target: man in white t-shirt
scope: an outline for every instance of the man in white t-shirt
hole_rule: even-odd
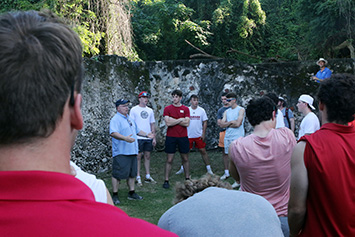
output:
[[[206,147],[205,138],[208,118],[206,113],[204,109],[198,106],[199,101],[197,95],[193,94],[190,98],[190,102],[191,106],[189,107],[190,115],[190,123],[187,129],[190,147],[191,150],[194,144],[199,151],[206,166],[207,172],[212,175],[214,174],[211,169],[210,162],[208,155],[205,148]],[[184,172],[182,165],[180,169],[176,174],[180,174]]]
[[[318,117],[311,111],[316,109],[313,105],[314,100],[310,95],[302,94],[298,100],[297,107],[300,112],[305,116],[302,121],[299,128],[298,140],[303,136],[308,134],[312,134],[320,128],[320,125]]]
[[[155,122],[154,113],[152,109],[147,106],[148,102],[149,95],[147,91],[142,91],[138,96],[139,100],[139,104],[133,107],[130,111],[130,116],[136,123],[139,129],[147,133],[152,133],[155,137],[152,139],[146,137],[142,137],[138,135],[138,144],[139,152],[137,156],[137,175],[136,180],[138,186],[142,186],[142,183],[140,175],[141,161],[142,155],[144,155],[144,164],[146,172],[145,181],[147,183],[157,183],[150,175],[150,155],[153,148],[156,144],[155,133]]]

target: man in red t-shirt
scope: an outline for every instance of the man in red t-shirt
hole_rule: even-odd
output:
[[[170,187],[169,182],[169,177],[175,152],[176,152],[176,147],[178,147],[182,161],[185,173],[185,178],[189,180],[189,162],[188,157],[189,147],[189,143],[187,131],[190,121],[190,115],[189,108],[181,104],[182,95],[182,91],[178,90],[174,90],[171,94],[173,103],[165,108],[163,114],[166,125],[168,126],[165,144],[165,151],[167,154],[167,159],[165,167],[165,181],[162,188],[168,189]]]
[[[355,108],[355,79],[354,75],[346,74],[337,74],[321,82],[317,97],[319,101],[319,109],[322,114],[322,126],[319,130],[312,134],[301,137],[293,153],[291,163],[291,183],[289,204],[288,211],[288,219],[290,230],[290,236],[355,236],[355,203],[354,199],[355,185],[353,181],[355,177],[355,130],[354,126],[349,126],[348,122],[354,120]]]
[[[0,179],[0,236],[155,236],[166,236],[175,235],[145,221],[130,217],[117,207],[95,201],[94,194],[83,182],[71,175],[70,162],[70,152],[78,132],[83,126],[83,118],[81,110],[82,54],[81,41],[77,34],[50,13],[30,11],[6,13],[0,16]]]

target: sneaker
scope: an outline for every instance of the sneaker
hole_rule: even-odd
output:
[[[177,175],[184,173],[184,169],[182,167],[180,170],[175,173]]]
[[[134,192],[133,194],[128,194],[128,198],[127,196],[128,200],[141,200],[144,198],[138,195],[138,194]]]
[[[231,176],[224,174],[220,177],[220,180],[225,180],[229,178]]]
[[[112,198],[114,205],[116,205],[120,204],[120,202],[118,196],[114,195]]]
[[[240,186],[240,184],[235,181],[232,185],[232,188],[239,188]]]
[[[169,181],[165,181],[163,185],[164,190],[165,189],[169,189],[170,188]]]
[[[215,174],[211,171],[213,170],[208,170],[207,173],[211,175],[213,175]]]
[[[145,183],[151,183],[156,184],[157,182],[151,177],[149,178],[145,178],[144,182],[145,180]]]
[[[141,187],[142,186],[142,182],[140,177],[137,177],[136,181],[137,185]]]

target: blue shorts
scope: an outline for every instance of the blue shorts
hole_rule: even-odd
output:
[[[133,178],[137,176],[137,156],[135,155],[118,155],[114,157],[113,156],[113,161],[112,176],[117,179],[120,180],[124,179]]]
[[[138,145],[139,153],[141,153],[145,151],[151,152],[153,149],[152,139],[138,139]]]
[[[189,141],[188,137],[171,137],[167,136],[166,138],[165,145],[165,152],[169,154],[174,154],[176,151],[176,147],[178,147],[179,151],[181,154],[185,154],[189,153]]]

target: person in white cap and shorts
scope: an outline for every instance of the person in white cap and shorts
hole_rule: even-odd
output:
[[[325,66],[328,62],[324,58],[320,58],[317,62],[317,66],[318,64],[320,67],[320,69],[315,76],[312,77],[312,78],[315,82],[319,83],[325,79],[330,78],[332,73],[332,71],[328,68]]]
[[[307,134],[311,134],[318,130],[320,127],[319,118],[311,111],[316,109],[313,105],[313,103],[314,99],[309,95],[304,94],[299,97],[297,105],[298,110],[305,116],[302,121],[300,125],[299,130],[298,139]]]

